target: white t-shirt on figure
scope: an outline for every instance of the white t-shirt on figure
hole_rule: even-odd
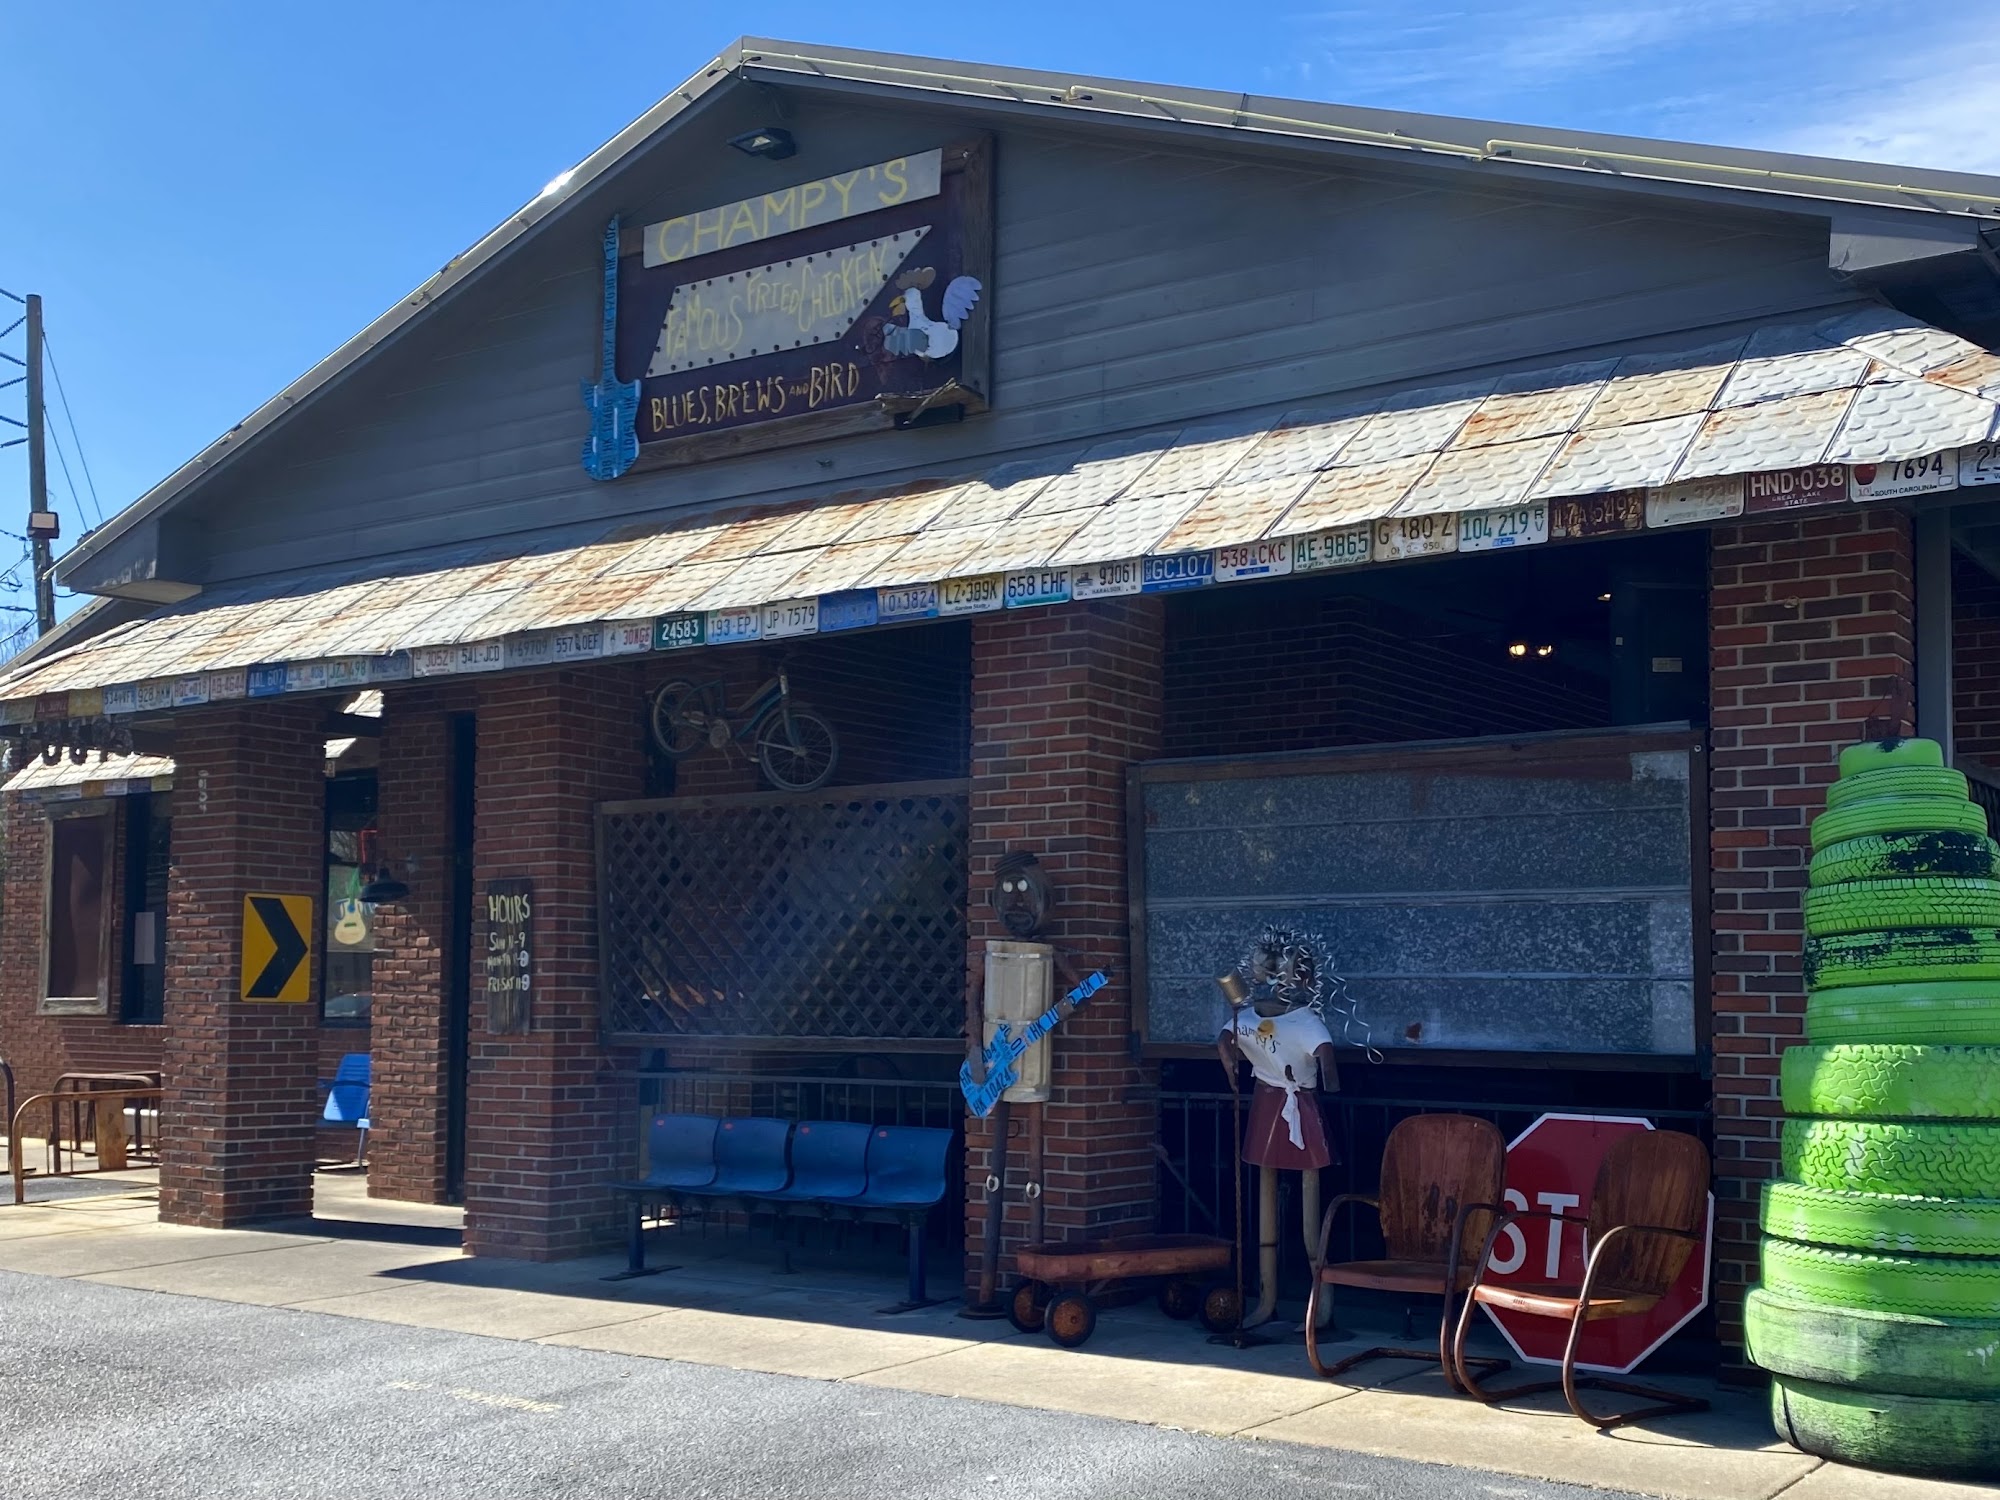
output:
[[[1298,1089],[1318,1087],[1317,1048],[1333,1044],[1323,1020],[1309,1007],[1300,1007],[1275,1017],[1260,1017],[1252,1007],[1244,1007],[1231,1023],[1239,1049],[1250,1062],[1256,1082],[1285,1091],[1283,1115],[1293,1146],[1303,1146],[1297,1098]]]

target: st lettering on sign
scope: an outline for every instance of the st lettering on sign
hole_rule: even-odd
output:
[[[484,983],[489,1034],[526,1033],[530,1028],[534,976],[532,932],[533,884],[528,878],[498,878],[487,882],[483,905],[486,929]]]

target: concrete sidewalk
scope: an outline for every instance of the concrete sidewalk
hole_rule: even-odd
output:
[[[153,1193],[141,1182],[103,1182],[108,1195],[0,1207],[0,1269],[233,1302],[1011,1404],[1232,1436],[1310,1445],[1693,1500],[1990,1500],[1994,1489],[1878,1475],[1809,1457],[1772,1438],[1761,1395],[1710,1389],[1714,1411],[1600,1434],[1578,1422],[1551,1396],[1496,1410],[1450,1394],[1436,1372],[1389,1360],[1362,1367],[1353,1386],[1316,1379],[1297,1341],[1240,1351],[1207,1343],[1197,1325],[1173,1323],[1146,1304],[1106,1311],[1089,1346],[1069,1352],[1006,1324],[958,1319],[955,1302],[890,1317],[877,1310],[898,1293],[894,1272],[844,1270],[826,1257],[799,1258],[797,1274],[777,1275],[768,1237],[678,1232],[660,1238],[654,1261],[676,1269],[637,1281],[603,1281],[623,1263],[613,1256],[548,1265],[466,1258],[448,1241],[458,1213],[366,1199],[363,1178],[322,1174],[316,1220],[254,1231],[205,1231],[158,1224]]]

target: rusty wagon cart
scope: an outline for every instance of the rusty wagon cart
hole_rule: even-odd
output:
[[[1218,1334],[1232,1329],[1239,1315],[1234,1287],[1221,1284],[1205,1285],[1201,1278],[1226,1272],[1232,1264],[1233,1247],[1227,1239],[1182,1234],[1133,1236],[1090,1241],[1057,1242],[1026,1246],[1016,1257],[1024,1279],[1016,1285],[1008,1306],[1009,1321],[1022,1332],[1045,1331],[1056,1344],[1073,1349],[1087,1342],[1096,1328],[1097,1299],[1141,1281],[1158,1281],[1157,1304],[1169,1317],[1184,1320],[1200,1314],[1205,1325]]]

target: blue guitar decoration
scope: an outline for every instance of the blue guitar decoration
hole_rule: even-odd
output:
[[[1026,1027],[1019,1038],[1012,1037],[1008,1023],[1000,1023],[993,1038],[983,1051],[987,1076],[984,1084],[973,1082],[970,1060],[962,1063],[959,1078],[961,1090],[974,1117],[986,1118],[1006,1090],[1018,1081],[1018,1060],[1030,1047],[1055,1028],[1063,1018],[1067,1007],[1080,1006],[1109,982],[1106,975],[1098,970],[1081,982]]]
[[[637,459],[639,448],[636,426],[640,382],[621,382],[616,378],[615,355],[618,284],[619,219],[615,216],[607,227],[603,241],[604,269],[601,377],[597,383],[581,382],[582,400],[591,414],[591,430],[582,452],[582,465],[592,478],[603,482],[622,476]]]

